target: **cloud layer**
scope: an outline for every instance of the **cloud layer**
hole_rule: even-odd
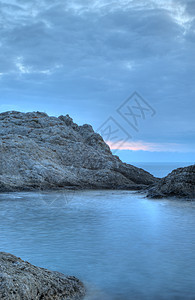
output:
[[[0,4],[0,80],[1,90],[0,107],[17,107],[21,110],[44,110],[52,114],[70,113],[79,122],[87,122],[92,123],[96,129],[106,118],[115,113],[115,108],[135,90],[141,93],[158,112],[154,120],[146,121],[138,133],[130,132],[136,140],[141,140],[150,143],[170,143],[184,145],[181,149],[194,146],[194,101],[195,93],[194,88],[195,68],[195,2],[191,0],[138,0],[123,0],[119,1],[109,0],[77,0],[66,2],[59,0],[44,0],[29,2],[22,0],[2,0]],[[117,121],[128,130],[132,130],[118,116]]]

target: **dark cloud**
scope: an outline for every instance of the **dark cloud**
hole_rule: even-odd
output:
[[[191,15],[194,16],[195,16],[195,4],[194,0],[175,0],[175,3],[178,3],[184,6],[185,8],[186,13]]]
[[[171,5],[166,1],[113,1],[112,6],[108,0],[96,1],[73,1],[66,3],[59,0],[51,1],[46,0],[29,2],[22,0],[0,2],[1,23],[0,32],[0,81],[2,93],[1,100],[3,106],[5,100],[14,105],[15,94],[20,107],[33,108],[33,101],[38,109],[45,105],[50,110],[57,114],[62,112],[58,107],[64,107],[77,116],[82,111],[81,121],[93,123],[96,128],[109,114],[115,113],[115,109],[126,96],[137,90],[150,101],[157,111],[157,117],[144,124],[137,137],[142,140],[146,139],[151,142],[156,140],[191,143],[193,134],[190,129],[193,125],[194,90],[195,66],[194,44],[195,40],[195,22],[193,18],[195,10],[194,1],[174,0]],[[27,98],[29,103],[24,104]],[[69,105],[72,100],[75,104]],[[62,99],[67,99],[63,104]]]

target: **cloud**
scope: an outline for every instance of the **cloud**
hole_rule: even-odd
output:
[[[84,123],[89,121],[96,129],[110,114],[112,115],[123,100],[136,90],[142,94],[157,111],[157,117],[144,123],[136,136],[131,132],[135,139],[149,143],[188,144],[190,148],[194,139],[193,127],[194,117],[193,107],[194,103],[195,54],[194,50],[195,36],[195,18],[194,1],[186,0],[120,0],[74,0],[64,2],[60,0],[36,0],[32,1],[18,0],[3,0],[0,4],[0,71],[1,94],[0,99],[2,105],[16,105],[20,104],[21,110],[25,107],[36,110],[43,107],[46,111],[49,104],[52,108],[51,113],[60,114],[62,110],[73,115]],[[136,147],[149,147],[149,145],[143,144]],[[122,124],[123,128],[128,125]]]
[[[31,65],[33,70],[33,68],[48,69],[52,68],[57,64],[64,64],[64,70],[74,68],[81,70],[84,66],[87,72],[97,59],[103,64],[107,62],[114,63],[116,67],[124,64],[124,60],[143,60],[145,58],[151,58],[155,55],[164,56],[174,48],[179,46],[179,37],[183,36],[183,26],[192,21],[190,16],[182,3],[176,5],[168,4],[164,1],[150,1],[146,3],[145,1],[109,1],[74,1],[64,4],[60,1],[49,2],[43,1],[38,2],[28,3],[24,1],[15,1],[15,4],[7,3],[1,3],[1,11],[2,19],[1,40],[3,51],[0,58],[2,71],[11,72],[18,71],[15,65],[16,57],[22,56],[27,65]]]

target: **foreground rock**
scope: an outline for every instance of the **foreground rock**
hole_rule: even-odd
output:
[[[157,181],[151,174],[139,168],[124,163],[116,156],[112,155],[109,146],[105,143],[100,135],[94,132],[90,125],[77,126],[69,116],[51,117],[44,113],[37,112],[25,113],[12,111],[0,114],[0,192],[8,191],[61,188],[69,187],[82,188],[136,189],[141,189]]]
[[[39,299],[50,300],[54,299],[57,300],[61,300],[82,299],[85,294],[85,289],[82,283],[75,277],[67,276],[57,272],[53,272],[45,269],[36,267],[8,253],[0,252],[0,299],[5,300],[41,300]]]
[[[195,199],[195,165],[190,165],[192,166],[181,168],[179,168],[174,170],[169,174],[165,177],[160,180],[154,187],[150,188],[148,193],[148,197],[153,198],[171,197],[172,196],[183,197],[193,199]]]

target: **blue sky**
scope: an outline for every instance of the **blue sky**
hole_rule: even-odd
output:
[[[113,149],[118,148],[117,154],[125,161],[194,161],[195,147],[194,131],[195,91],[195,1],[181,0],[150,0],[146,1],[130,0],[113,1],[103,0],[75,0],[71,1],[49,0],[30,1],[18,0],[0,1],[0,86],[1,90],[0,99],[0,111],[14,110],[25,111],[44,111],[51,115],[69,114],[78,124],[91,123],[95,129],[101,128],[110,116],[119,124],[122,131],[118,130],[118,139],[122,144],[115,144],[110,138],[108,141]],[[137,116],[137,130],[132,125],[132,116],[119,113],[117,109],[136,91],[146,102],[144,117],[140,110],[135,108],[134,112]],[[128,136],[128,140],[123,135],[124,131]],[[136,101],[131,97],[129,101]]]

